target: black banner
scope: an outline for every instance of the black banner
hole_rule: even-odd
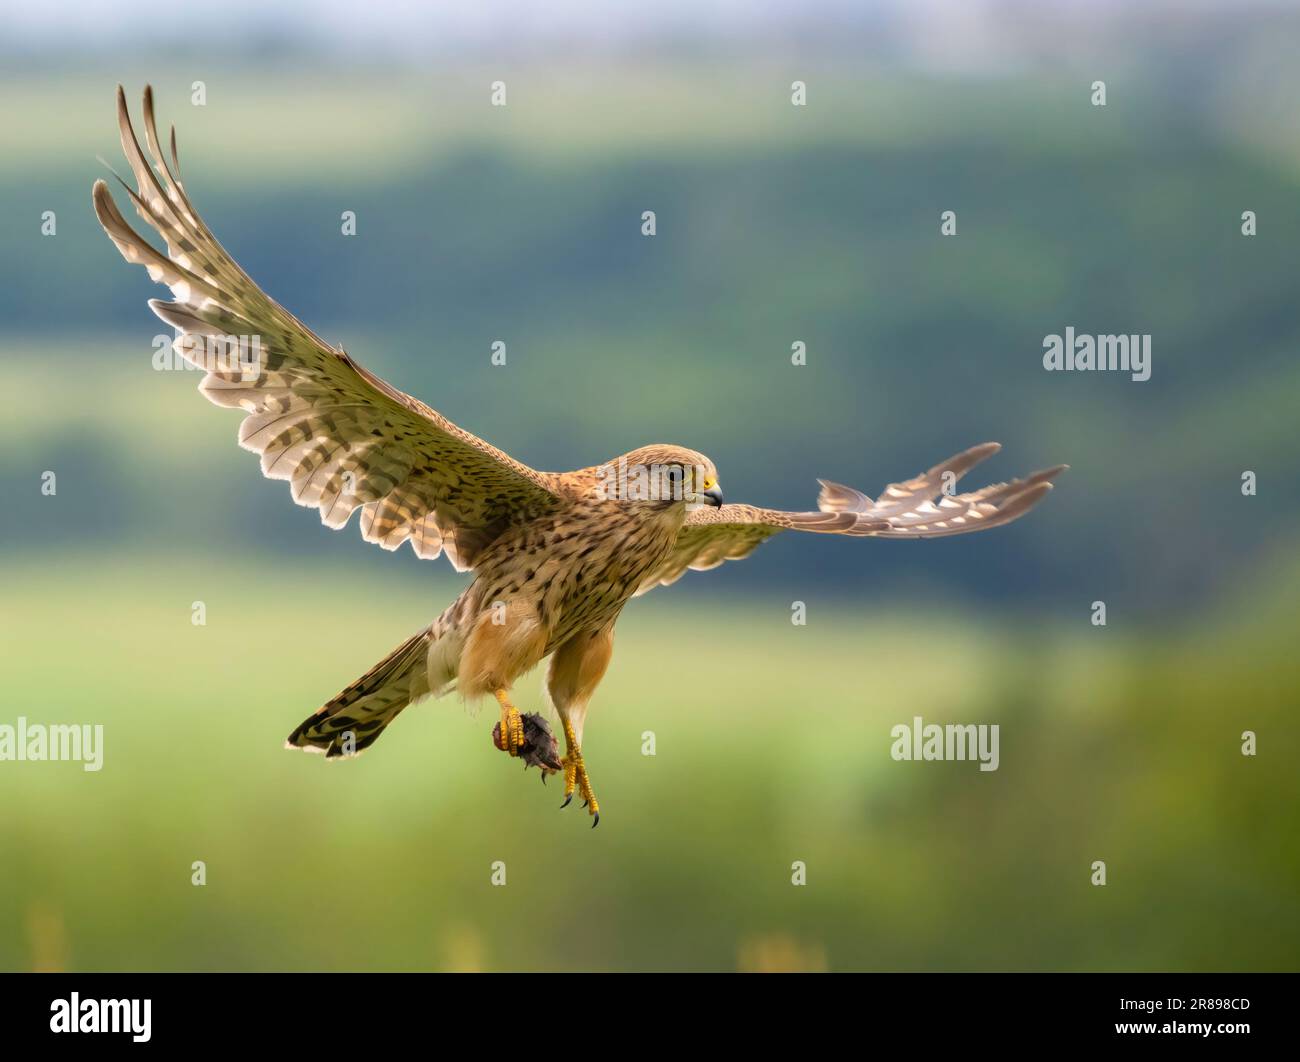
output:
[[[6,974],[0,1004],[7,1043],[43,1048],[61,1040],[94,1048],[109,1040],[146,1048],[300,1045],[304,1043],[379,1048],[396,1041],[462,1042],[539,1052],[580,1042],[588,1054],[626,1051],[628,1038],[669,1049],[687,1035],[695,1050],[714,1042],[733,1050],[749,1040],[767,1049],[779,1044],[815,1046],[830,1036],[850,1036],[867,1050],[874,1044],[984,1048],[997,1045],[1056,1046],[1132,1043],[1174,1049],[1203,1044],[1227,1050],[1295,1042],[1294,975],[1230,974],[949,974],[732,975],[164,974]]]

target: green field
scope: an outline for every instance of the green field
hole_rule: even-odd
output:
[[[785,599],[704,605],[697,586],[657,592],[624,615],[615,662],[590,714],[586,750],[603,810],[600,828],[490,747],[491,712],[469,716],[455,697],[410,709],[372,751],[341,765],[281,749],[284,736],[301,717],[430,616],[455,589],[448,577],[398,583],[213,553],[188,559],[62,558],[56,583],[42,565],[8,567],[4,618],[9,712],[37,721],[104,724],[104,769],[92,774],[71,763],[1,763],[0,966],[9,969],[704,969],[765,968],[1217,969],[1294,967],[1300,933],[1292,916],[1300,875],[1294,805],[1276,798],[1292,783],[1297,750],[1288,730],[1297,688],[1291,640],[1278,623],[1300,582],[1289,577],[1167,640],[1119,627],[1017,628],[915,607],[810,605],[808,626],[792,627]],[[912,719],[1000,723],[1001,769],[981,774],[972,763],[896,763],[889,756],[889,727]],[[1258,731],[1260,755],[1240,755],[1242,730]],[[1107,861],[1109,884],[1089,885],[1095,859]],[[536,678],[521,686],[521,705],[538,706]],[[191,885],[192,861],[207,863],[207,886]],[[190,624],[192,601],[205,601],[207,626]],[[808,885],[790,884],[793,861],[806,862]],[[490,884],[493,862],[505,861],[507,885]],[[654,731],[657,755],[642,756],[643,732]],[[1214,667],[1187,668],[1212,650]]]

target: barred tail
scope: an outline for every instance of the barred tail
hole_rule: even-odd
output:
[[[434,639],[434,628],[428,628],[411,637],[360,678],[351,684],[300,724],[288,737],[286,747],[325,753],[327,758],[355,755],[370,746],[402,709],[430,693],[427,669],[428,651]]]

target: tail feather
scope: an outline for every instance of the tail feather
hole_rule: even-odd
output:
[[[364,675],[343,690],[300,724],[288,737],[286,747],[324,753],[327,758],[355,755],[370,746],[403,708],[430,693],[427,666],[428,651],[433,639],[433,629],[429,628],[420,632],[402,644]]]

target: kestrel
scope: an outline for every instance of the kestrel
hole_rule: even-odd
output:
[[[296,504],[318,508],[323,524],[340,529],[358,509],[362,538],[393,551],[408,541],[421,559],[445,555],[457,571],[472,571],[474,580],[442,614],[292,730],[287,745],[339,758],[366,750],[409,703],[455,690],[469,701],[493,694],[501,707],[493,744],[546,774],[563,771],[565,807],[580,792],[596,825],[600,811],[581,749],[587,707],[611,659],[615,622],[631,597],[748,554],[784,529],[877,538],[931,538],[987,529],[1014,521],[1041,500],[1064,465],[960,495],[952,489],[959,477],[1000,448],[995,442],[972,447],[906,482],[891,484],[876,501],[853,489],[822,480],[817,512],[788,512],[723,502],[713,461],[691,449],[658,443],[571,473],[541,472],[522,464],[361,367],[343,349],[330,346],[261,290],[223,249],[194,209],[180,180],[174,127],[167,164],[157,135],[150,87],[142,100],[148,159],[136,138],[120,86],[118,112],[122,146],[136,179],[135,191],[122,182],[137,212],[166,242],[165,255],[136,233],[124,219],[102,179],[93,184],[93,203],[98,219],[123,256],[169,287],[174,301],[149,300],[154,313],[178,331],[175,350],[206,373],[198,388],[210,402],[243,411],[239,445],[260,455],[263,475],[288,481]],[[567,752],[562,758],[543,718],[518,712],[510,694],[516,680],[549,656],[546,690],[563,726]]]

